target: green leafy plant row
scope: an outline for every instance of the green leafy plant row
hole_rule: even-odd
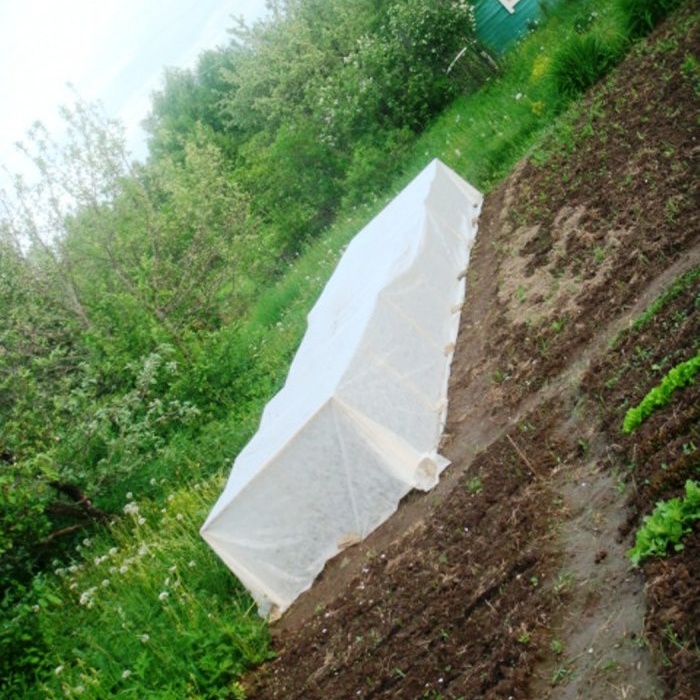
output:
[[[653,302],[651,306],[640,316],[636,319],[632,325],[632,330],[640,330],[670,302],[676,298],[698,280],[700,279],[700,268],[696,268],[676,279],[671,287]],[[700,305],[700,298],[696,298],[696,305]]]
[[[694,357],[673,367],[657,386],[650,390],[638,405],[628,410],[623,421],[623,431],[628,434],[632,432],[657,409],[663,407],[668,403],[673,392],[677,389],[684,387],[693,382],[696,375],[700,369],[700,351]]]
[[[642,560],[651,556],[664,556],[671,545],[676,552],[680,551],[685,547],[680,539],[691,531],[693,522],[700,519],[700,483],[689,479],[685,485],[685,498],[673,498],[667,501],[658,502],[652,514],[644,518],[643,525],[637,533],[634,547],[627,551],[627,555],[636,567]]]

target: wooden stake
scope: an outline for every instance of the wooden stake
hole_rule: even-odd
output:
[[[535,469],[533,465],[522,451],[510,436],[511,435],[506,434],[507,438],[519,456],[531,472],[536,478],[543,478],[541,474]]]

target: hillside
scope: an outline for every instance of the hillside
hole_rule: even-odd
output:
[[[623,418],[673,367],[697,354],[700,343],[700,219],[698,205],[698,18],[689,5],[632,52],[608,80],[597,86],[485,201],[469,272],[467,294],[451,382],[449,418],[442,452],[453,462],[434,492],[408,496],[397,515],[362,544],[332,560],[315,586],[272,629],[277,658],[246,679],[247,697],[256,699],[417,698],[449,700],[487,698],[688,699],[700,688],[700,535],[695,525],[682,550],[632,568],[626,554],[643,519],[659,500],[682,495],[686,480],[700,477],[700,384],[674,391],[671,401],[629,435],[621,430]]]

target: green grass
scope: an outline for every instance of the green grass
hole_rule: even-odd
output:
[[[684,0],[617,0],[617,4],[626,33],[633,38],[642,37],[649,33],[667,14],[681,5]]]
[[[197,536],[199,528],[224,483],[219,476],[204,483],[183,484],[169,493],[162,508],[134,494],[124,494],[124,517],[108,530],[79,544],[72,562],[54,562],[53,575],[35,580],[35,604],[18,608],[14,619],[5,622],[2,634],[20,637],[31,629],[36,645],[42,640],[49,646],[38,665],[37,682],[21,687],[19,678],[12,697],[35,698],[79,697],[83,698],[142,697],[169,699],[235,697],[236,680],[245,669],[270,657],[267,627],[257,616],[249,596]],[[25,644],[28,664],[37,651]]]

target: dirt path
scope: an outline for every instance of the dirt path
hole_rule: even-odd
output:
[[[441,700],[566,698],[650,700],[666,697],[691,700],[700,684],[700,536],[690,536],[683,551],[633,570],[624,555],[641,520],[658,499],[680,494],[687,478],[700,478],[700,390],[696,385],[677,393],[670,408],[658,412],[630,437],[620,431],[622,417],[673,365],[694,355],[700,345],[700,273],[700,236],[697,171],[700,143],[696,115],[700,77],[688,57],[698,55],[698,20],[688,8],[630,56],[611,80],[595,89],[574,118],[573,141],[562,150],[555,141],[546,143],[485,201],[468,277],[467,297],[451,378],[449,415],[442,451],[453,462],[435,491],[407,496],[398,513],[364,542],[331,561],[318,581],[272,629],[278,658],[246,680],[250,699],[396,698]],[[676,291],[644,325],[631,325],[651,303],[672,286]]]

